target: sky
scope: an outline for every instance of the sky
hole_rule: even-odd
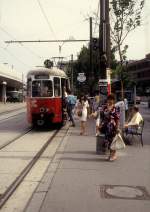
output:
[[[36,66],[42,66],[45,59],[57,56],[62,56],[66,57],[66,60],[70,60],[70,55],[73,53],[75,60],[83,45],[88,45],[88,42],[80,43],[37,43],[11,44],[7,45],[4,41],[9,40],[38,40],[61,39],[68,39],[72,37],[76,39],[89,39],[89,21],[86,20],[87,14],[91,14],[92,11],[97,11],[98,5],[98,0],[22,0],[0,0],[0,63],[13,68],[21,72],[27,73],[31,69],[35,69]],[[145,57],[145,54],[150,53],[150,43],[149,39],[150,35],[150,1],[147,0],[144,10],[144,25],[134,32],[130,34],[126,42],[129,46],[128,53],[128,59],[140,59]],[[62,45],[62,49],[61,54],[59,51],[59,45]],[[46,18],[44,18],[40,5],[44,11]]]

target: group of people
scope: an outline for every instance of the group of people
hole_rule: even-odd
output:
[[[116,135],[121,132],[122,135],[124,131],[125,132],[134,132],[139,126],[143,119],[140,113],[139,114],[139,109],[137,106],[133,106],[131,113],[128,120],[126,120],[127,122],[126,121],[122,127],[122,120],[120,119],[120,115],[121,113],[120,108],[117,103],[116,105],[115,102],[115,98],[112,94],[107,97],[107,101],[105,105],[101,106],[100,104],[96,103],[97,107],[93,114],[93,117],[96,117],[96,136],[99,132],[100,133],[105,135],[105,139],[107,143],[108,147],[109,150],[110,148],[110,154],[108,159],[111,161],[113,161],[117,159],[116,150],[111,150],[111,145]],[[123,111],[126,112],[126,111],[127,110]]]
[[[71,126],[75,127],[75,123],[74,116],[75,112],[79,117],[81,122],[81,126],[80,135],[85,135],[86,131],[86,123],[88,115],[89,102],[88,101],[87,97],[83,95],[84,96],[81,96],[77,101],[77,99],[72,93],[70,89],[65,95],[67,105],[67,109],[69,120],[72,124]]]
[[[112,142],[114,138],[120,130],[120,109],[115,103],[115,98],[112,94],[107,97],[107,100],[105,104],[101,105],[100,103],[100,99],[99,95],[96,95],[92,106],[92,113],[88,116],[90,117],[94,117],[96,121],[96,136],[99,134],[104,134],[108,149],[110,150],[110,154],[108,159],[109,161],[113,161],[117,159],[116,150],[112,150],[111,147]],[[88,113],[90,105],[88,100],[86,96],[81,96],[78,101],[73,94],[69,90],[67,97],[66,96],[67,102],[67,109],[69,118],[72,123],[72,126],[75,126],[74,115],[74,110],[75,110],[80,119],[81,122],[80,135],[85,135],[86,131],[86,120],[87,122]],[[141,122],[143,119],[141,115],[137,106],[132,107],[132,114],[130,117],[130,121],[127,121],[124,125],[121,130],[124,131],[131,131],[139,126]]]

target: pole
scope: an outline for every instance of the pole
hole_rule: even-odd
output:
[[[109,10],[109,0],[107,0],[105,1],[106,7],[106,49],[107,63],[107,68],[111,69],[110,68],[111,64],[110,66],[111,60],[111,54],[110,39],[110,25]]]
[[[136,105],[136,83],[134,86],[134,105]]]
[[[93,90],[93,81],[94,77],[93,68],[93,40],[92,42],[93,34],[93,30],[92,17],[90,17],[90,82],[89,80],[90,88],[90,92],[92,96]]]
[[[110,41],[110,27],[109,10],[109,0],[100,0],[100,27],[99,31],[100,49],[99,53],[100,55],[100,77],[105,79],[106,77],[108,81],[108,88],[107,86],[108,94],[112,93],[111,92],[111,86],[110,81],[111,83],[110,75],[111,71],[110,68],[111,64],[110,57],[111,59]],[[106,59],[106,65],[104,65],[105,57]]]
[[[74,75],[73,70],[73,54],[71,54],[71,88],[73,93],[74,89],[74,84],[73,79]]]
[[[25,101],[24,88],[24,75],[22,71],[22,97],[21,101],[24,102]]]
[[[100,0],[100,17],[99,34],[99,56],[100,72],[100,78],[102,79],[106,79],[106,68],[104,64],[104,55],[106,55],[106,9],[105,0]]]
[[[90,66],[91,76],[92,79],[93,75],[93,51],[92,38],[92,27],[93,29],[92,22],[92,17],[90,17]]]
[[[53,43],[57,43],[58,41],[58,43],[62,42],[66,43],[67,42],[87,42],[90,40],[86,39],[65,39],[67,40],[63,39],[59,39],[61,40],[14,40],[6,41],[4,42],[8,44],[17,43],[44,43],[42,42],[46,43],[45,42]]]

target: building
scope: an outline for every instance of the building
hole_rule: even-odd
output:
[[[21,88],[22,90],[23,84],[22,73],[17,72],[15,69],[8,68],[7,66],[0,64],[0,101],[1,101],[5,102],[6,100],[8,90],[9,91],[16,91],[14,90],[19,91]]]
[[[136,84],[137,88],[137,94],[142,95],[150,95],[150,54],[147,54],[145,58],[140,60],[133,61],[129,61],[127,65],[127,69],[129,76],[130,80]]]

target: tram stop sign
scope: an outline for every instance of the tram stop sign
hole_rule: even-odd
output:
[[[107,79],[99,79],[98,85],[100,86],[98,87],[107,87],[108,81]]]
[[[107,90],[108,80],[106,79],[99,79],[98,84],[100,91],[101,94],[103,95],[107,95]]]
[[[84,73],[78,73],[77,81],[78,80],[80,82],[85,82],[86,81],[86,77]]]

